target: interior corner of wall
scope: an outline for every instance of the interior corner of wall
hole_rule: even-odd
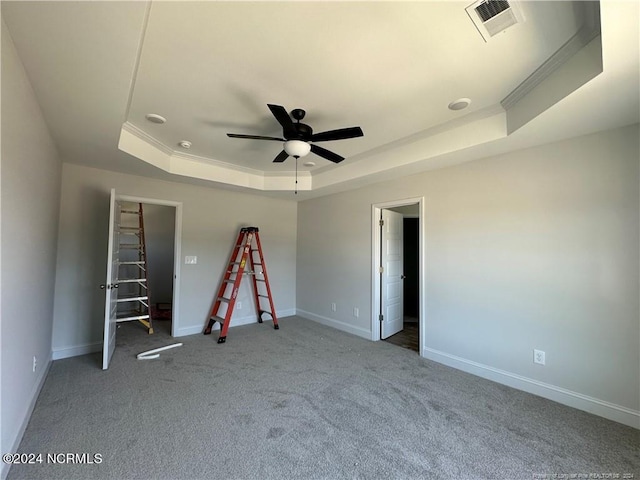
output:
[[[511,134],[592,80],[603,72],[602,36],[598,34],[573,54],[561,56],[561,51],[557,52],[556,58],[552,57],[503,101],[507,115],[507,134]],[[567,43],[569,47],[576,49],[574,45]],[[576,36],[577,42],[582,37]]]

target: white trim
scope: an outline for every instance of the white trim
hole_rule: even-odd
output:
[[[180,337],[198,334],[202,334],[204,329],[204,325],[196,325],[194,326],[184,327],[174,330],[172,327],[172,337]]]
[[[277,311],[278,318],[278,322],[279,321],[284,318],[291,316],[295,316],[296,315],[296,311],[295,307],[290,309]]]
[[[267,174],[261,170],[240,166],[231,165],[222,161],[173,150],[134,125],[125,122],[121,129],[118,148],[131,155],[173,175],[185,176],[247,188],[265,191],[291,191],[295,177],[293,171],[280,171]],[[297,191],[307,191],[312,189],[312,174],[298,172]]]
[[[258,169],[231,164],[207,157],[200,156],[172,149],[161,142],[141,129],[127,121],[123,124],[122,129],[135,136],[139,139],[149,144],[163,153],[168,156],[180,160],[186,160],[193,161],[251,175],[256,175],[260,176],[264,173]]]
[[[424,356],[422,350],[426,337],[426,311],[425,304],[426,300],[425,263],[426,259],[424,225],[424,197],[416,197],[406,199],[372,204],[372,217],[371,226],[372,230],[371,275],[371,290],[372,294],[371,313],[371,328],[369,340],[380,341],[379,307],[380,299],[380,281],[378,271],[378,262],[381,246],[380,230],[378,221],[381,214],[381,210],[409,205],[418,204],[419,232],[419,274],[418,278],[419,286],[419,334],[420,356]]]
[[[232,316],[230,327],[231,330],[234,326],[250,325],[248,324],[258,323],[256,313],[240,317]],[[206,325],[197,325],[193,326],[185,327],[171,334],[175,337],[179,337],[198,334],[202,334]],[[277,316],[279,321],[284,317],[291,316],[296,314],[294,309],[290,309],[277,312]],[[216,330],[220,330],[220,325],[217,321],[211,329]],[[267,324],[272,320],[265,318],[264,322]]]
[[[3,454],[9,452],[18,452],[19,447],[35,407],[36,403],[49,372],[52,364],[52,359],[50,355],[45,365],[45,368],[41,369],[40,374],[35,384],[25,416],[24,416],[17,432],[12,446],[4,451]],[[6,479],[12,466],[3,462],[0,468],[0,478]],[[98,345],[101,349],[101,344]]]
[[[136,126],[127,121],[123,124],[122,129],[127,132],[141,140],[147,143],[167,156],[171,156],[174,152],[173,150],[162,143],[153,137]]]
[[[182,232],[183,204],[182,202],[134,196],[121,194],[117,194],[116,198],[121,201],[174,207],[175,211],[174,232],[175,232],[174,243],[174,257],[172,310],[171,329],[171,334],[173,337],[186,335],[184,334],[178,334],[180,327],[180,318],[179,311],[180,296],[181,246]]]
[[[609,402],[543,382],[482,364],[424,346],[422,350],[425,358],[489,380],[549,399],[568,406],[594,414],[635,428],[640,429],[640,411],[635,410]]]
[[[95,343],[87,344],[58,348],[54,349],[52,353],[52,360],[58,360],[78,356],[99,352],[102,350],[103,346],[102,342]]]
[[[295,314],[307,319],[345,332],[370,340],[371,338],[371,332],[366,329],[341,322],[337,320],[311,313],[303,310],[297,309]]]
[[[179,328],[180,297],[181,264],[181,246],[182,234],[183,212],[183,204],[180,203],[175,206],[174,241],[174,271],[173,286],[172,309],[171,335],[175,337]]]
[[[140,203],[158,205],[171,206],[176,207],[183,204],[182,202],[170,201],[171,200],[154,199],[145,197],[141,197],[123,194],[117,194],[117,199],[121,201],[136,203]]]
[[[515,105],[563,65],[601,33],[600,20],[600,8],[597,2],[582,2],[580,7],[585,9],[585,17],[587,20],[577,32],[520,84],[500,102],[503,108],[507,111]]]

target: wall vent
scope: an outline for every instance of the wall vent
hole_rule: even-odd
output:
[[[513,1],[499,0],[478,0],[466,8],[467,13],[486,43],[492,37],[504,31],[508,28],[524,21],[524,17],[518,3]]]

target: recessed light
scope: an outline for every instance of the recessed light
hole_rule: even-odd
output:
[[[185,149],[187,149],[191,148],[192,144],[190,141],[184,140],[178,143],[179,146]]]
[[[148,114],[144,117],[150,122],[158,124],[162,124],[166,123],[166,118],[156,114]]]
[[[303,164],[303,165],[308,167],[312,167],[316,165],[316,163],[312,161],[308,161]]]
[[[472,101],[468,98],[461,98],[451,102],[448,106],[448,108],[455,111],[464,109],[468,107]]]

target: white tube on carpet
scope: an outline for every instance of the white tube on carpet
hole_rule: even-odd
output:
[[[184,345],[181,343],[177,343],[158,348],[143,352],[137,355],[137,358],[142,360],[159,358],[158,352],[177,347]]]

